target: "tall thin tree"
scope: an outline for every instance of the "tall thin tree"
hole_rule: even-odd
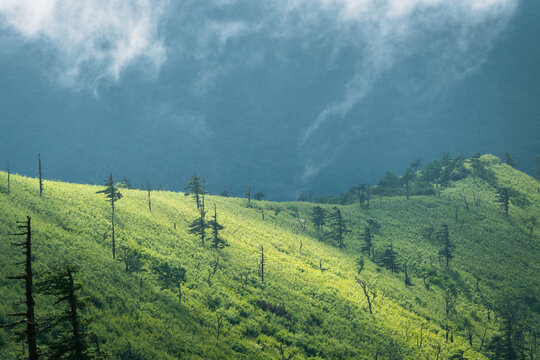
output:
[[[333,207],[334,212],[331,215],[331,221],[332,219],[331,227],[332,225],[331,231],[331,235],[334,240],[336,240],[340,249],[344,247],[344,238],[347,233],[350,232],[343,217],[341,212],[338,207]]]
[[[225,248],[223,247],[229,246],[226,241],[222,238],[220,237],[219,232],[224,229],[224,226],[219,223],[217,217],[217,209],[215,205],[214,206],[214,214],[211,221],[210,220],[209,224],[212,230],[212,247],[216,249],[221,248]]]
[[[40,153],[38,153],[38,157],[39,175],[39,195],[41,198],[43,191],[43,186],[42,169],[42,165],[40,155]]]
[[[9,314],[9,316],[18,317],[23,317],[19,320],[5,325],[1,325],[0,327],[9,327],[21,324],[26,324],[26,331],[18,333],[18,338],[22,340],[25,339],[28,346],[28,360],[34,360],[38,359],[37,335],[37,327],[35,319],[35,303],[33,295],[33,282],[32,259],[31,224],[31,219],[28,215],[26,221],[17,221],[17,226],[21,232],[9,235],[16,236],[26,236],[26,241],[19,243],[10,243],[14,246],[24,248],[23,254],[25,255],[25,260],[16,265],[25,265],[24,274],[13,276],[8,276],[8,279],[19,280],[23,280],[25,285],[25,299],[14,305],[20,305],[25,304],[26,308],[24,312]]]
[[[10,168],[9,163],[8,161],[7,170],[7,193],[10,194]]]
[[[102,190],[95,193],[103,193],[111,204],[111,217],[112,239],[112,244],[113,260],[116,256],[115,231],[115,202],[121,199],[122,195],[115,185],[112,173],[110,173],[109,178],[105,180],[105,184],[106,188]]]
[[[449,235],[448,224],[443,224],[439,230],[436,235],[438,242],[442,244],[442,248],[439,252],[439,255],[444,257],[446,261],[446,266],[449,267],[449,262],[454,256],[454,252],[455,246],[452,242]]]
[[[151,202],[151,186],[149,181],[147,178],[146,187],[146,188],[148,196],[148,205],[150,213],[152,211]]]
[[[183,189],[187,191],[183,194],[186,196],[192,195],[194,200],[195,200],[197,207],[198,211],[200,209],[201,201],[201,196],[204,192],[203,188],[201,184],[201,179],[197,174],[193,174]]]

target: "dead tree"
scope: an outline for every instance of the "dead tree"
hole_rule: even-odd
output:
[[[151,186],[149,181],[147,178],[146,187],[146,188],[148,196],[148,205],[150,213],[152,211],[151,204]]]
[[[259,252],[261,253],[260,261],[258,261],[258,272],[261,279],[261,283],[264,284],[264,275],[265,261],[264,252],[264,248],[261,244]]]
[[[2,325],[0,327],[10,327],[25,323],[26,325],[26,330],[18,334],[21,341],[25,338],[28,346],[28,360],[34,360],[38,359],[37,336],[37,327],[35,319],[35,304],[33,296],[33,283],[32,260],[31,233],[31,219],[28,215],[26,221],[17,221],[17,226],[22,232],[9,235],[15,236],[26,236],[26,241],[19,243],[10,243],[14,246],[24,248],[25,261],[17,263],[17,265],[25,265],[25,270],[23,274],[14,276],[8,276],[8,279],[21,280],[25,281],[25,299],[14,304],[17,305],[26,304],[26,311],[24,312],[10,314],[7,316],[19,317],[23,318],[19,320],[8,324]]]
[[[248,185],[246,189],[246,196],[248,200],[247,207],[251,207],[251,185]]]
[[[356,278],[356,280],[361,286],[368,303],[369,312],[372,316],[373,315],[372,308],[372,303],[374,300],[376,296],[377,295],[373,292],[372,291],[370,296],[370,290],[369,290],[365,281],[361,280],[358,278]]]
[[[38,152],[38,156],[39,174],[39,196],[41,197],[43,192],[43,188],[42,171],[42,165],[40,155]]]
[[[215,254],[213,254],[213,259],[211,263],[210,264],[211,267],[210,268],[208,271],[208,276],[207,281],[210,286],[211,284],[211,279],[217,272],[222,266],[221,265],[219,256]]]
[[[8,162],[7,171],[7,194],[10,194],[10,169],[9,164]]]

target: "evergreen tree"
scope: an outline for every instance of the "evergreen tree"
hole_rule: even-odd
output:
[[[437,159],[423,168],[422,173],[423,180],[429,183],[433,186],[436,195],[439,195],[439,186],[441,178],[442,168],[441,164]]]
[[[92,351],[88,343],[85,328],[90,321],[82,317],[81,313],[87,305],[77,294],[82,286],[77,282],[75,278],[78,268],[72,264],[68,264],[61,268],[52,268],[52,272],[49,275],[38,287],[40,292],[46,295],[50,295],[56,297],[55,305],[62,304],[66,304],[65,309],[59,314],[54,314],[44,321],[48,327],[54,329],[55,333],[59,334],[48,346],[47,353],[49,359],[57,359],[82,360],[94,358]]]
[[[505,152],[503,155],[504,159],[504,163],[505,163],[514,168],[516,167],[516,165],[512,155],[508,152]]]
[[[129,189],[133,189],[133,187],[129,179],[125,176],[124,175],[120,183],[117,185],[119,189],[120,188]]]
[[[412,167],[408,167],[402,176],[401,179],[405,184],[406,186],[406,199],[409,200],[409,187],[410,183],[416,176],[416,174]]]
[[[442,248],[439,252],[439,255],[444,257],[446,260],[446,266],[449,267],[449,262],[454,256],[453,251],[454,253],[455,245],[451,242],[450,238],[447,224],[443,224],[440,230],[436,234],[438,242],[442,244]]]
[[[202,185],[201,184],[201,178],[195,174],[191,176],[183,190],[187,191],[183,194],[186,196],[192,195],[195,202],[196,202],[197,208],[199,211],[201,204],[201,197],[204,193],[204,190]]]
[[[209,223],[209,227],[211,227],[213,236],[212,239],[212,247],[217,249],[219,248],[223,248],[227,246],[229,246],[226,241],[219,236],[219,231],[223,230],[224,226],[219,223],[217,219],[217,210],[215,205],[214,208],[214,214],[211,221]]]
[[[337,242],[340,249],[344,247],[344,236],[351,231],[347,228],[345,220],[344,220],[341,212],[338,207],[333,207],[334,212],[330,214],[331,226],[331,237]]]
[[[537,155],[533,157],[533,160],[535,164],[534,171],[536,173],[537,179],[539,179],[540,181],[540,156]]]
[[[112,173],[110,173],[109,178],[105,180],[105,184],[106,188],[102,190],[95,193],[103,193],[111,204],[112,213],[111,218],[112,238],[112,242],[113,260],[116,256],[115,231],[115,202],[121,199],[122,195],[119,190],[115,187]]]
[[[204,247],[206,236],[206,231],[210,226],[205,218],[206,212],[203,205],[201,203],[199,210],[199,216],[194,220],[192,222],[189,226],[188,233],[197,235],[201,238],[202,246]]]
[[[496,202],[500,204],[500,206],[504,209],[506,217],[508,217],[509,213],[509,207],[511,195],[512,193],[511,189],[507,187],[504,187],[499,189],[498,188],[497,193]]]
[[[254,199],[259,201],[262,200],[265,196],[264,192],[257,192],[255,195]]]
[[[392,273],[396,272],[398,269],[397,254],[394,250],[392,240],[390,243],[385,249],[382,253],[379,258],[379,264],[384,267],[392,271]]]
[[[368,259],[372,254],[374,257],[373,250],[373,235],[369,226],[364,227],[363,239],[364,243],[361,249],[363,251],[362,252],[366,253],[367,251]]]
[[[422,159],[420,158],[418,158],[410,164],[410,167],[413,168],[415,172],[418,171],[422,163]]]
[[[312,210],[312,221],[315,227],[318,231],[322,230],[322,229],[326,222],[326,218],[327,214],[326,210],[325,210],[319,206],[315,206]]]
[[[17,333],[17,340],[21,341],[25,340],[28,346],[28,360],[34,360],[38,359],[37,335],[37,327],[35,319],[35,307],[33,281],[32,261],[31,222],[31,218],[28,216],[26,221],[17,221],[18,227],[22,232],[10,235],[15,236],[25,236],[25,241],[21,243],[12,243],[13,246],[22,247],[24,248],[25,261],[19,263],[25,265],[24,274],[13,276],[8,276],[8,279],[19,280],[23,280],[25,285],[25,299],[14,305],[20,305],[24,304],[27,309],[23,312],[8,315],[11,316],[22,317],[22,319],[9,324],[1,325],[0,327],[10,327],[22,324],[26,324],[26,329]]]
[[[182,283],[185,281],[186,269],[181,266],[172,266],[167,262],[157,262],[152,267],[153,272],[157,275],[158,281],[161,285],[163,289],[178,289],[178,293],[179,303],[181,303],[182,294],[181,287]]]

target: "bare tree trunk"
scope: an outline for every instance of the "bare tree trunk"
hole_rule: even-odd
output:
[[[24,274],[15,276],[9,276],[8,279],[21,280],[25,280],[25,299],[17,304],[26,304],[26,311],[21,313],[8,314],[8,316],[24,317],[22,319],[6,325],[1,325],[0,327],[7,327],[26,323],[26,341],[28,345],[28,360],[38,360],[37,337],[37,332],[35,320],[35,303],[33,297],[33,283],[32,260],[31,233],[31,219],[28,215],[26,221],[17,221],[18,225],[17,227],[24,232],[13,234],[10,235],[19,236],[26,235],[26,241],[21,243],[12,243],[13,246],[24,247],[25,261],[20,264],[25,264],[25,270]],[[24,352],[24,342],[23,344],[23,354]]]
[[[112,243],[113,259],[115,259],[115,213],[114,200],[111,201],[112,213],[111,221],[112,227]]]
[[[9,162],[8,164],[8,193],[9,195],[10,187],[10,182],[11,172],[9,170]],[[532,234],[532,231],[531,232]]]
[[[39,195],[41,198],[43,190],[42,172],[42,168],[40,155],[38,152],[38,156],[39,174]]]
[[[148,178],[146,184],[146,188],[148,195],[148,205],[150,213],[152,211],[151,204],[151,188]]]

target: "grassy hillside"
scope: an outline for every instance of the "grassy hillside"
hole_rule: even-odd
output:
[[[0,171],[0,235],[15,232],[15,221],[32,216],[35,268],[39,277],[53,264],[72,262],[80,266],[79,278],[90,304],[88,311],[95,319],[89,328],[99,337],[101,344],[115,359],[218,359],[281,359],[294,355],[294,359],[436,359],[446,359],[463,351],[466,359],[485,359],[494,356],[488,346],[501,327],[498,311],[512,300],[522,306],[520,323],[527,341],[538,328],[540,308],[540,231],[535,229],[530,237],[528,218],[540,216],[540,185],[537,181],[487,155],[484,159],[495,173],[498,185],[511,187],[527,200],[527,204],[511,204],[508,219],[497,203],[495,188],[481,179],[469,177],[453,183],[442,191],[441,196],[386,197],[373,200],[368,210],[355,205],[339,206],[351,230],[341,251],[323,232],[317,232],[309,221],[314,204],[253,201],[253,207],[247,208],[245,199],[206,196],[207,209],[217,208],[220,221],[224,226],[223,236],[231,246],[221,250],[201,246],[200,239],[188,233],[188,225],[198,215],[194,201],[180,192],[152,191],[152,213],[148,209],[146,191],[122,190],[124,197],[116,203],[118,245],[130,246],[145,255],[145,271],[127,273],[123,261],[112,259],[110,237],[110,205],[98,191],[104,187],[45,181],[44,196],[40,198],[37,179],[11,175],[11,194],[6,194],[6,173]],[[381,224],[374,237],[375,248],[380,252],[391,242],[401,265],[406,261],[413,285],[405,286],[403,272],[394,273],[377,265],[365,256],[365,268],[358,276],[356,260],[361,253],[362,233],[368,218]],[[22,297],[21,285],[5,277],[20,272],[14,264],[21,257],[6,235],[0,243],[0,324],[10,322],[8,315],[16,309],[12,304]],[[164,262],[187,269],[181,305],[175,289],[162,288],[152,267]],[[448,270],[437,254],[441,246],[427,235],[430,227],[437,228],[448,223],[450,236],[455,244],[455,256]],[[10,330],[0,328],[0,359],[20,359],[21,346],[10,339]],[[444,291],[449,283],[455,284],[455,308],[446,316]],[[366,281],[375,296],[372,316],[368,311],[368,304],[356,277]],[[266,258],[265,284],[261,284],[257,269],[258,251],[262,244]],[[50,310],[52,305],[49,299],[37,295],[38,316]],[[215,275],[209,278],[209,272],[217,258],[220,263]],[[294,215],[295,207],[301,218],[308,220],[305,229]],[[218,338],[216,329],[219,317],[224,321]],[[430,289],[425,288],[423,274],[429,275]],[[55,334],[45,334],[38,341],[44,343]],[[449,341],[445,339],[447,322],[451,328]],[[320,205],[331,212],[334,205]],[[463,196],[470,202],[468,212]]]

